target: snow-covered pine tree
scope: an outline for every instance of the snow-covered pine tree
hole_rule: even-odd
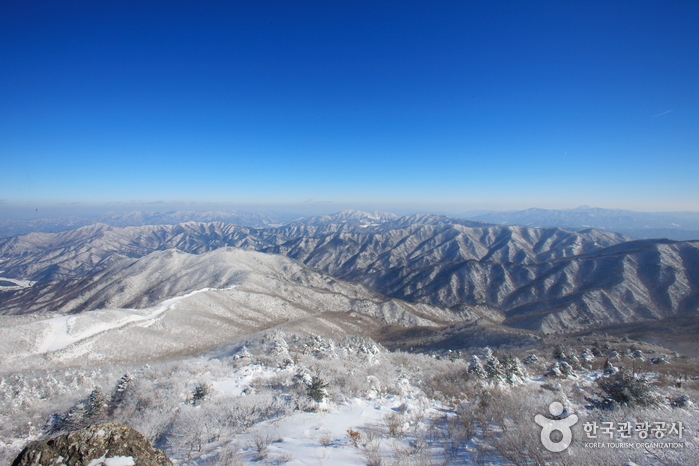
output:
[[[123,401],[126,395],[126,392],[133,378],[128,372],[121,377],[117,383],[113,393],[109,402],[110,407],[112,410],[119,406]]]
[[[506,355],[503,359],[503,365],[505,369],[505,378],[507,383],[511,386],[513,386],[523,382],[527,379],[528,375],[525,370],[520,361],[516,356]]]
[[[78,429],[82,427],[85,420],[86,411],[84,402],[79,402],[72,407],[65,415],[63,418],[64,420],[64,427],[70,430]]]
[[[555,348],[553,352],[553,357],[558,360],[567,360],[571,356],[575,354],[573,350],[569,345],[558,344]]]
[[[272,343],[272,347],[271,351],[273,355],[278,356],[288,356],[289,349],[288,344],[284,338],[280,337],[275,339]]]
[[[96,387],[90,394],[85,403],[85,408],[84,419],[91,421],[97,421],[110,405],[107,398],[100,387]]]
[[[533,364],[539,361],[539,358],[535,355],[537,354],[531,354],[531,355],[524,359],[523,364],[528,365]]]
[[[245,345],[244,345],[241,350],[239,354],[239,356],[241,359],[245,358],[252,359],[252,355],[249,351]]]
[[[560,364],[560,369],[562,376],[562,377],[566,377],[575,375],[573,366],[572,366],[568,363],[565,361],[561,361]]]
[[[619,370],[617,368],[613,366],[609,359],[607,359],[605,363],[604,368],[603,370],[605,375],[610,375],[615,373]]]
[[[497,357],[494,355],[486,362],[485,369],[489,379],[493,380],[493,382],[497,384],[506,381],[506,375],[505,368]]]
[[[614,374],[598,379],[598,385],[602,392],[603,403],[609,405],[638,406],[657,406],[663,403],[664,397],[659,394],[656,387],[648,381],[647,376],[640,376],[631,372],[630,370],[622,368]]]
[[[470,362],[468,369],[468,373],[476,375],[479,379],[487,379],[488,375],[485,370],[480,359],[477,355],[473,355]]]
[[[554,364],[543,373],[543,376],[548,377],[553,377],[558,378],[562,377],[562,374],[559,361],[556,361]]]

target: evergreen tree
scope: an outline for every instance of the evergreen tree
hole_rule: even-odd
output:
[[[610,405],[639,406],[657,406],[662,404],[663,398],[657,391],[656,387],[648,381],[647,377],[634,374],[629,369],[622,369],[617,372],[607,377],[601,378],[598,382],[599,387],[603,393],[603,403]]]
[[[84,418],[88,420],[96,420],[103,414],[109,405],[108,401],[101,388],[97,387],[91,393],[85,403],[85,409]]]
[[[553,377],[558,378],[562,377],[562,374],[559,361],[556,361],[550,368],[546,370],[543,374],[546,377]]]
[[[555,347],[553,354],[553,358],[560,360],[567,360],[569,357],[574,355],[574,351],[571,347],[567,345],[560,344]]]
[[[288,351],[289,350],[287,342],[284,338],[277,338],[272,343],[272,349],[271,351],[273,355],[278,356],[285,356],[289,354]]]
[[[485,370],[482,364],[480,359],[477,355],[473,355],[470,363],[468,369],[468,373],[476,375],[478,378],[483,379],[487,378],[488,375]]]
[[[605,363],[604,370],[604,374],[606,375],[610,375],[615,373],[618,369],[614,367],[611,363],[609,359],[607,359]]]
[[[485,370],[488,376],[488,378],[494,380],[495,383],[499,383],[506,380],[506,373],[504,367],[496,356],[494,356],[488,360],[485,367]]]
[[[328,384],[323,381],[320,377],[313,376],[309,387],[307,392],[309,397],[315,401],[321,403],[327,396],[327,391],[325,390]]]
[[[531,354],[526,358],[524,359],[523,364],[528,365],[535,363],[539,361],[539,358],[535,355],[537,354]]]
[[[118,381],[114,391],[111,398],[110,403],[111,408],[113,409],[120,405],[124,399],[127,390],[132,380],[132,376],[128,373],[125,373]]]
[[[192,404],[196,405],[203,401],[210,392],[210,386],[206,383],[201,383],[196,386],[192,393]]]
[[[595,358],[594,354],[592,352],[589,348],[585,348],[581,356],[584,362],[590,362],[594,360]]]
[[[245,345],[244,345],[241,350],[240,354],[239,355],[240,358],[247,358],[251,359],[252,358],[252,354],[249,351]]]
[[[503,364],[505,368],[505,373],[506,381],[511,387],[519,383],[523,382],[527,379],[528,375],[525,370],[520,361],[516,356],[507,355],[504,360]]]
[[[560,369],[562,377],[566,377],[574,375],[574,370],[572,366],[566,362],[561,360],[560,365]]]

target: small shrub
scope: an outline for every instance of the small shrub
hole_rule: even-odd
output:
[[[471,439],[473,432],[468,428],[472,428],[475,426],[462,423],[463,418],[450,418],[446,420],[445,426],[445,430],[441,431],[443,438],[441,442],[446,456],[450,458],[456,457],[460,448]]]
[[[283,454],[281,455],[277,455],[270,459],[270,464],[274,466],[282,466],[286,464],[292,460],[293,458],[294,457],[290,454]]]
[[[456,412],[458,421],[461,426],[463,434],[467,437],[467,441],[474,437],[475,433],[477,420],[475,410],[471,407],[467,407],[462,404]]]
[[[378,441],[376,442],[367,443],[364,447],[363,455],[365,461],[368,466],[382,466],[383,462],[383,456],[379,450],[380,445]]]
[[[216,464],[224,466],[244,466],[244,462],[242,456],[236,451],[237,447],[233,450],[229,449],[222,452],[215,458]]]
[[[329,447],[332,443],[332,439],[328,433],[324,434],[320,437],[320,443],[325,447]]]
[[[388,429],[389,434],[394,438],[399,437],[403,434],[405,421],[404,416],[398,413],[391,413],[384,416],[384,421]]]
[[[629,406],[657,406],[661,404],[663,399],[657,392],[655,386],[650,383],[646,376],[640,376],[627,369],[622,369],[616,373],[602,378],[598,381],[598,385],[603,394],[601,404],[606,407],[612,408],[616,405]]]
[[[361,440],[361,436],[360,432],[351,428],[347,428],[347,436],[350,441],[355,448],[358,448],[360,440]]]
[[[260,461],[266,458],[268,452],[268,448],[270,444],[274,441],[274,436],[268,433],[263,433],[255,432],[251,437],[252,446],[257,452],[257,460]]]

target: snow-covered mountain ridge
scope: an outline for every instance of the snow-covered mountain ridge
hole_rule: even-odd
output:
[[[287,256],[340,279],[357,281],[386,296],[411,302],[456,308],[460,306],[481,307],[508,326],[548,332],[568,332],[612,324],[661,319],[683,313],[697,314],[699,300],[698,243],[663,240],[631,241],[630,236],[594,230],[574,232],[553,228],[490,225],[442,216],[417,215],[399,218],[387,214],[351,212],[296,221],[283,227],[258,229],[217,222],[116,228],[105,225],[94,225],[58,233],[32,233],[0,241],[0,268],[6,277],[39,282],[30,289],[0,291],[0,312],[7,314],[62,308],[72,292],[96,298],[73,308],[75,312],[98,304],[103,288],[92,284],[110,282],[106,277],[117,270],[111,267],[125,259],[132,260],[160,250],[175,249],[196,255],[231,246]],[[149,302],[146,294],[129,298],[136,302]],[[172,297],[164,293],[154,295],[161,299]]]

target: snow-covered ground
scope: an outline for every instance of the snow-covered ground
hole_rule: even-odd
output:
[[[692,464],[697,456],[699,413],[691,401],[682,408],[664,401],[656,408],[589,409],[589,398],[598,393],[598,381],[605,377],[601,370],[578,367],[569,376],[545,377],[540,374],[554,363],[550,356],[540,354],[540,359],[522,369],[510,355],[477,349],[484,373],[479,376],[470,355],[430,355],[389,352],[363,336],[338,340],[287,333],[275,328],[201,355],[135,366],[106,365],[92,368],[42,370],[1,376],[0,392],[0,445],[6,465],[28,441],[104,419],[125,423],[140,431],[178,465],[250,464],[327,465],[374,465],[553,464],[564,458],[567,464],[593,464],[620,465],[631,460],[643,465]],[[590,448],[583,425],[652,422],[683,423],[684,435],[669,434],[659,441],[675,445],[668,449],[644,449],[613,446]],[[542,448],[540,427],[533,418],[538,414],[550,418],[549,407],[554,400],[565,406],[565,416],[576,415],[578,420],[572,431],[573,441],[565,453],[551,453]],[[697,396],[696,386],[661,388],[664,400],[674,400],[681,393]],[[322,393],[320,402],[311,397],[314,384]],[[508,367],[517,369],[510,378]]]
[[[23,370],[45,369],[51,367],[80,367],[91,364],[122,363],[144,361],[176,355],[200,352],[230,339],[237,334],[245,333],[240,324],[242,311],[237,312],[237,321],[230,316],[235,315],[217,303],[234,291],[236,285],[223,289],[204,288],[165,300],[153,306],[141,309],[124,308],[118,309],[102,309],[76,314],[62,315],[40,320],[29,318],[25,316],[3,316],[0,328],[0,374]]]
[[[33,322],[27,325],[35,326],[47,325],[48,329],[43,340],[39,342],[36,352],[41,353],[60,350],[78,342],[104,332],[111,331],[121,328],[131,323],[137,323],[146,324],[150,321],[157,318],[167,311],[174,308],[180,301],[200,293],[214,290],[211,288],[204,288],[181,296],[168,299],[155,306],[144,309],[121,309],[96,311],[70,316],[61,316],[50,319]]]

